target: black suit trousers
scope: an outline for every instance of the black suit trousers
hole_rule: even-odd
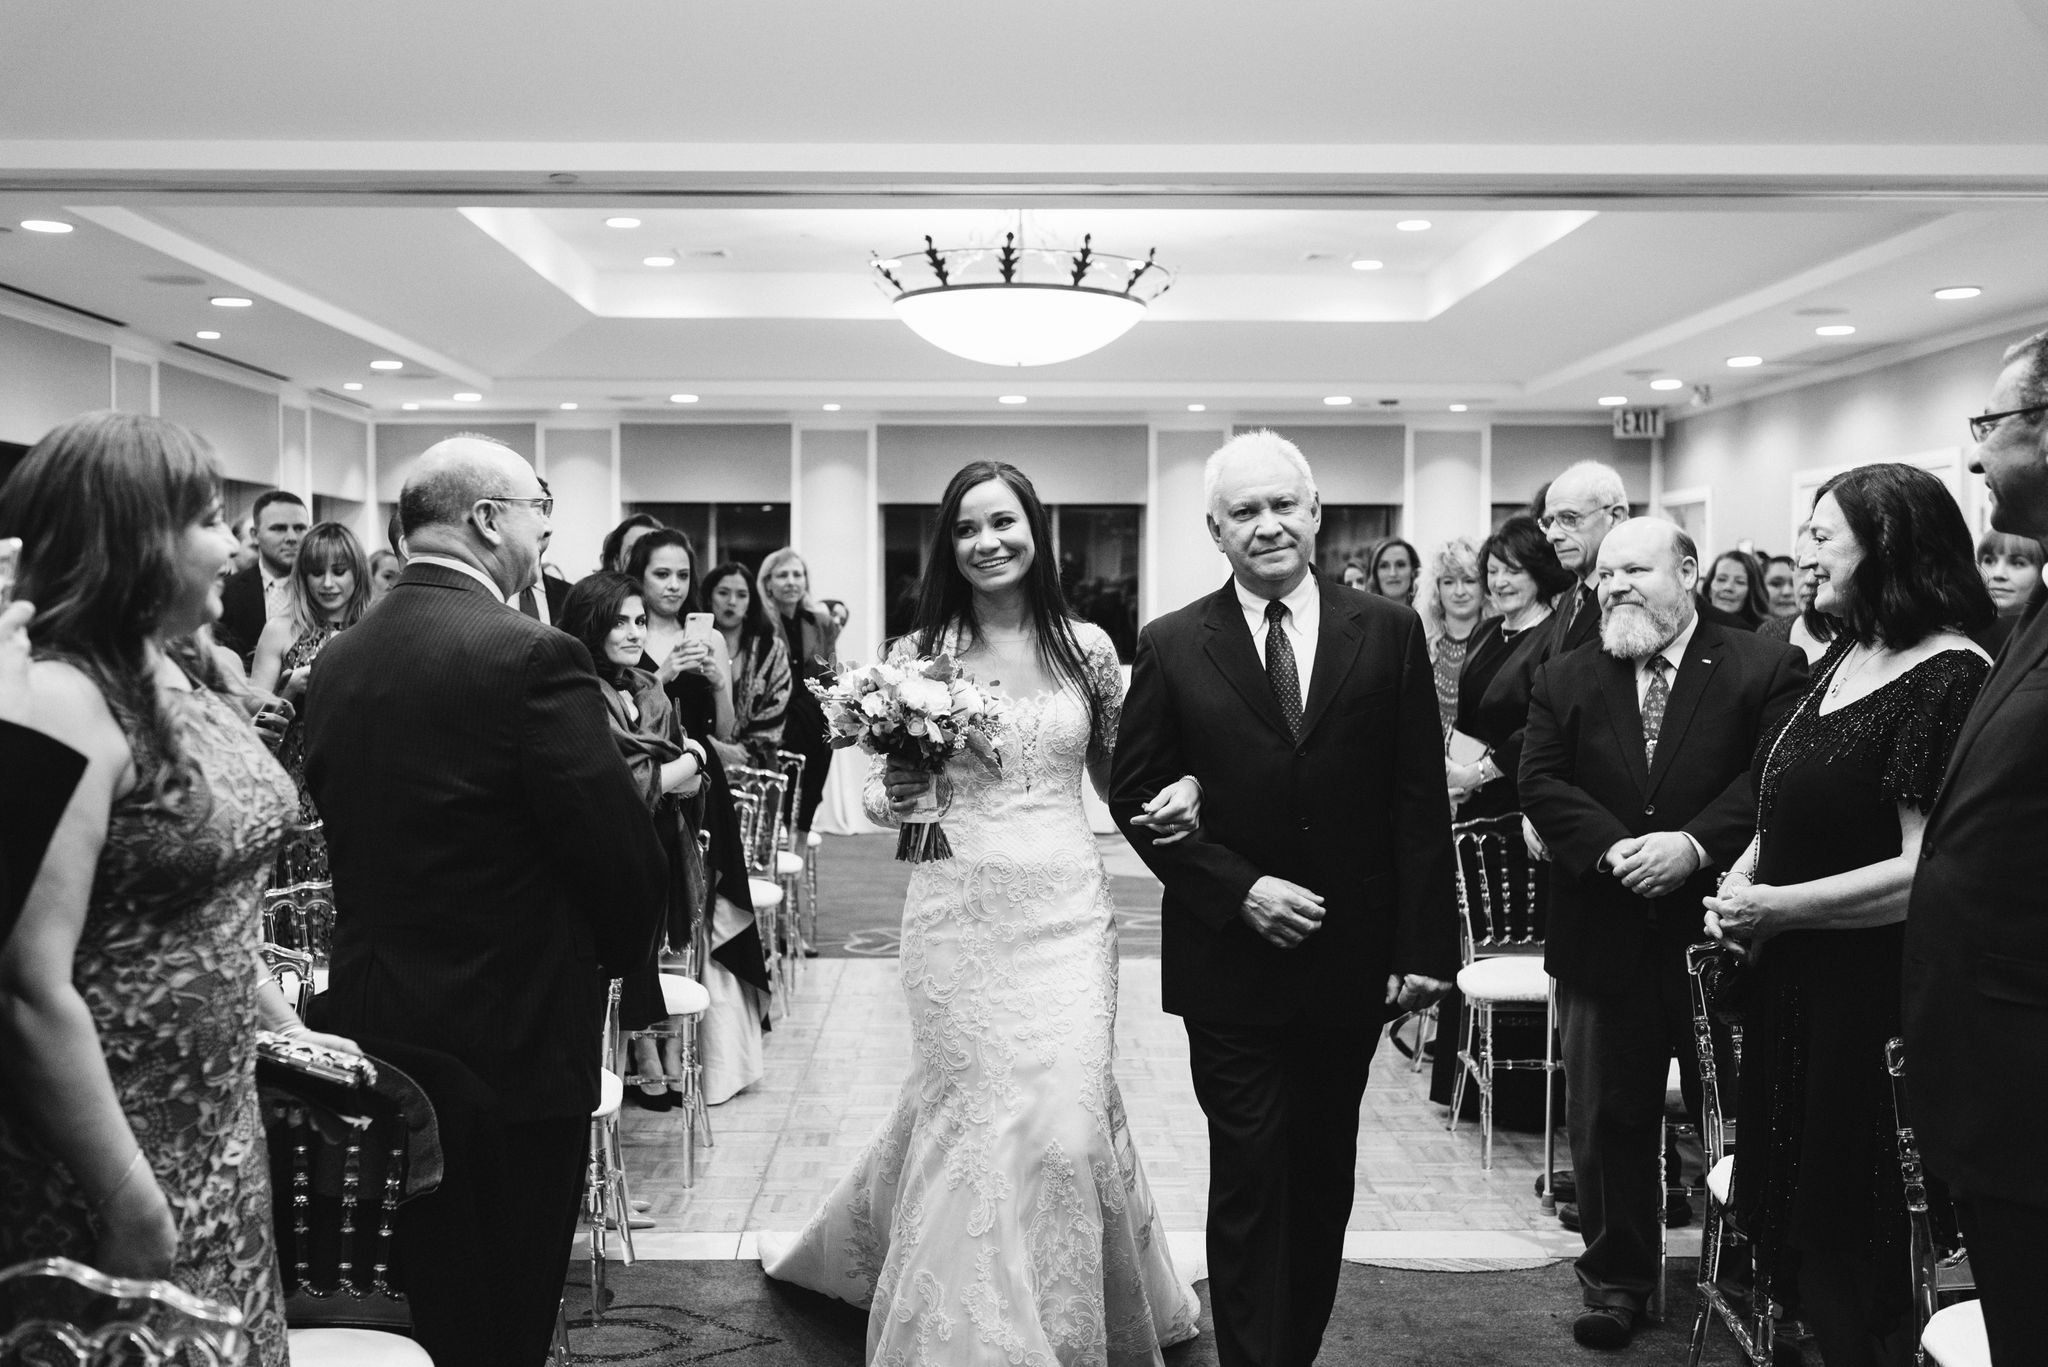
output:
[[[2039,1362],[2043,1343],[2048,1341],[2048,1304],[2041,1295],[2048,1273],[2048,1210],[1999,1198],[1967,1198],[1958,1193],[1956,1201],[1958,1219],[1969,1254],[1970,1266],[1980,1293],[1992,1367],[2012,1367]]]
[[[1359,1113],[1379,1024],[1338,1024],[1299,1015],[1279,1025],[1226,1024],[1186,1019],[1194,1087],[1208,1121],[1211,1155],[1207,1248],[1218,1359],[1222,1367],[1305,1367],[1314,1360],[1333,1306],[1342,1260],[1342,1244],[1353,1201]]]

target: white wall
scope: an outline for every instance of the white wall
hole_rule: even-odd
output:
[[[165,364],[158,367],[158,415],[197,431],[209,441],[219,457],[223,473],[230,478],[271,486],[281,484],[280,405],[275,393],[264,393],[182,367]]]
[[[571,582],[598,569],[604,536],[616,522],[613,471],[614,432],[610,427],[547,427],[541,429],[542,471],[555,499],[551,539],[546,558]]]
[[[112,354],[111,347],[0,314],[0,439],[31,445],[49,429],[80,412],[109,407],[112,403]]]
[[[1794,472],[1917,455],[1946,448],[1970,452],[1967,417],[1982,412],[2005,348],[2035,329],[2024,329],[1830,382],[1768,396],[1685,418],[1674,425],[1666,444],[1666,488],[1711,488],[1713,532],[1719,550],[1747,538],[1771,553],[1790,547],[1794,522],[1791,505]]]
[[[722,424],[710,423],[627,423],[620,424],[621,486],[623,502],[786,502],[790,500],[791,426],[785,423]]]
[[[877,429],[879,502],[936,504],[952,476],[965,465],[976,460],[1000,460],[1016,466],[1029,476],[1042,500],[1050,504],[1142,504],[1145,500],[1149,430],[1144,425],[904,425],[883,425]]]

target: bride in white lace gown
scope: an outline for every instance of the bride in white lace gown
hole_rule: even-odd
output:
[[[980,1364],[1133,1367],[1161,1362],[1160,1348],[1196,1335],[1197,1299],[1175,1270],[1112,1073],[1118,954],[1113,899],[1080,798],[1084,767],[1105,784],[1123,691],[1115,650],[1101,629],[1076,620],[1063,632],[1044,612],[1065,614],[1049,565],[1032,572],[1045,521],[1029,482],[1010,466],[972,465],[954,478],[928,574],[958,580],[926,595],[924,608],[958,600],[932,641],[959,654],[991,689],[1013,699],[1000,777],[970,759],[950,767],[951,804],[942,822],[954,857],[911,866],[902,929],[901,974],[909,1005],[916,1057],[894,1111],[795,1242],[762,1235],[763,1266],[770,1275],[869,1308],[868,1361],[880,1367]],[[865,792],[869,815],[887,823],[921,780],[876,762]],[[1041,627],[1061,637],[1054,650],[1039,649]],[[917,655],[916,632],[893,653]]]

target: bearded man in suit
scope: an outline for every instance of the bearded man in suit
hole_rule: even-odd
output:
[[[1457,913],[1439,718],[1420,618],[1403,604],[1316,579],[1311,569],[1321,510],[1310,467],[1292,442],[1266,431],[1241,435],[1212,455],[1205,472],[1209,532],[1232,568],[1221,589],[1149,624],[1141,634],[1113,763],[1111,813],[1162,883],[1164,1009],[1184,1017],[1196,1093],[1209,1122],[1212,1162],[1207,1238],[1219,1361],[1226,1367],[1303,1367],[1315,1359],[1333,1304],[1353,1193],[1359,1107],[1383,1021],[1440,997],[1458,968]],[[1200,830],[1173,844],[1153,841],[1162,790],[1191,773],[1204,788]]]
[[[1939,797],[1928,815],[1907,916],[1904,956],[1904,1021],[1908,1100],[1926,1162],[1953,1187],[1981,1301],[1992,1360],[1999,1367],[2039,1361],[2048,1324],[2039,1292],[2048,1271],[2048,1182],[2036,1150],[2048,1103],[2035,1081],[2048,1073],[2048,841],[2048,626],[2044,589],[2038,588],[1997,659],[1957,740]],[[1972,470],[1986,476],[1995,530],[2038,539],[2048,536],[2048,331],[2011,346],[1982,416],[1973,420]]]
[[[1520,793],[1526,816],[1552,854],[1544,966],[1557,983],[1558,1017],[1568,1089],[1567,1123],[1585,1251],[1576,1262],[1585,1310],[1574,1320],[1574,1338],[1588,1348],[1621,1348],[1630,1340],[1654,1285],[1665,1202],[1657,1172],[1668,1060],[1677,1052],[1684,1070],[1694,1055],[1685,950],[1703,937],[1701,903],[1755,832],[1756,806],[1750,771],[1759,736],[1797,702],[1807,678],[1803,653],[1787,644],[1705,621],[1697,614],[1698,557],[1690,537],[1666,520],[1641,517],[1605,533],[1595,561],[1601,616],[1600,647],[1555,656],[1536,671],[1521,766]]]
[[[663,920],[668,871],[648,810],[612,739],[600,682],[581,643],[508,605],[532,580],[549,534],[550,499],[523,458],[490,439],[457,436],[427,449],[406,481],[399,506],[410,563],[376,610],[321,651],[306,698],[307,780],[325,824],[337,910],[325,1025],[369,1042],[382,1037],[451,1054],[488,1090],[503,1121],[502,1244],[495,1279],[504,1307],[470,1307],[475,1338],[503,1334],[503,1347],[464,1359],[536,1366],[546,1358],[577,1219],[591,1111],[599,1101],[599,1056],[608,982],[646,963]]]

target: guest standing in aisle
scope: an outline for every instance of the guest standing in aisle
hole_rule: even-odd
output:
[[[498,1307],[478,1307],[478,1333],[502,1333],[502,1362],[539,1365],[546,1357],[575,1227],[591,1110],[597,1103],[606,978],[635,971],[655,947],[669,873],[646,805],[612,739],[606,706],[587,650],[508,605],[534,578],[552,507],[531,467],[507,447],[483,438],[455,437],[427,449],[405,481],[399,508],[411,561],[379,608],[326,646],[308,692],[307,781],[326,823],[337,910],[329,1009],[338,1028],[453,1053],[494,1093],[505,1124],[507,1236]]]
[[[1115,759],[1110,808],[1132,845],[1162,881],[1164,1009],[1184,1017],[1196,1093],[1208,1120],[1213,1163],[1206,1233],[1219,1361],[1226,1367],[1300,1367],[1315,1360],[1332,1310],[1353,1194],[1359,1108],[1380,1029],[1391,1015],[1422,1008],[1444,993],[1458,965],[1457,922],[1440,720],[1420,619],[1399,603],[1318,580],[1310,571],[1322,513],[1312,474],[1299,449],[1272,431],[1237,436],[1212,455],[1205,472],[1208,530],[1232,569],[1221,589],[1148,625],[1141,635]],[[1199,779],[1204,797],[1199,830],[1177,844],[1154,843],[1146,826],[1147,804],[1183,774]]]
[[[255,561],[229,576],[222,590],[222,613],[215,629],[221,643],[236,653],[247,667],[267,622],[289,613],[288,578],[310,524],[309,512],[300,497],[283,490],[270,490],[259,497],[252,513],[256,550]]]
[[[1749,768],[1759,735],[1791,709],[1807,682],[1803,657],[1789,646],[1700,619],[1697,609],[1698,560],[1692,540],[1671,522],[1643,517],[1605,533],[1595,563],[1601,603],[1601,647],[1553,658],[1536,673],[1521,763],[1520,791],[1525,815],[1553,855],[1544,966],[1557,983],[1559,1024],[1569,1088],[1567,1122],[1584,1250],[1576,1265],[1584,1307],[1572,1329],[1581,1345],[1612,1350],[1629,1343],[1655,1284],[1665,1201],[1657,1172],[1668,1060],[1691,1058],[1692,1030],[1683,953],[1700,936],[1699,899],[1713,889],[1713,869],[1727,869],[1754,831],[1755,803]]]
[[[1907,916],[1904,955],[1904,1019],[1910,1104],[1926,1160],[1956,1191],[1996,1367],[2038,1362],[2048,1330],[2041,1289],[2048,1281],[2048,1172],[2039,1159],[2039,1136],[2048,1125],[2048,1092],[2035,1083],[2048,1075],[2048,840],[2048,617],[2038,588],[1961,729],[1939,798],[1928,813]],[[1977,445],[1970,465],[1988,480],[1994,529],[2040,540],[2048,539],[2048,331],[2009,348],[1982,417],[1970,421]]]

